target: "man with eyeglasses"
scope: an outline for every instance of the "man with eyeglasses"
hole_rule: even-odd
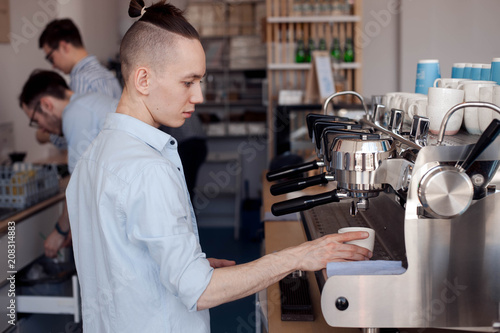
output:
[[[94,93],[88,94],[79,94],[72,91],[62,76],[52,71],[34,70],[25,84],[19,97],[20,106],[30,119],[29,125],[52,134],[65,137],[68,145],[68,170],[72,173],[79,158],[97,135],[102,127],[106,114],[115,112],[119,100],[103,95]],[[57,222],[54,229],[44,242],[45,254],[49,257],[55,257],[59,249],[68,243],[71,238],[69,232],[70,228],[66,205],[64,211]]]
[[[70,76],[69,88],[76,93],[100,93],[117,99],[121,98],[122,88],[115,75],[99,63],[96,57],[88,53],[84,46],[78,29],[74,23],[69,19],[58,19],[52,21],[46,26],[39,39],[39,47],[44,51],[46,55],[45,59],[55,68]],[[50,135],[50,140],[57,147],[64,150],[66,146],[64,139],[55,135]],[[37,140],[41,143],[49,142],[49,134],[39,129],[37,132]]]

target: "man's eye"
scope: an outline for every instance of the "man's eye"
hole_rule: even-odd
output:
[[[195,83],[193,82],[184,82],[185,86],[189,88],[190,87]]]

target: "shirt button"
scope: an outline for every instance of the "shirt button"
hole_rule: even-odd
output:
[[[173,141],[172,139],[170,142],[171,145],[174,145],[175,143],[174,139]]]
[[[179,172],[180,170],[180,168],[176,168],[178,169]]]

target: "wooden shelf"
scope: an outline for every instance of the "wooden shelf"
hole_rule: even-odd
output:
[[[278,17],[268,17],[267,20],[268,23],[346,23],[361,22],[361,16],[349,15],[340,15],[338,16],[300,16]]]
[[[312,64],[308,63],[269,63],[267,67],[268,70],[309,70]],[[355,63],[341,63],[338,65],[334,64],[331,66],[335,69],[357,69],[361,68],[361,63]]]
[[[268,100],[267,124],[275,124],[275,111],[281,90],[296,90],[305,92],[308,88],[310,63],[294,63],[296,43],[300,40],[307,44],[311,39],[317,46],[320,40],[326,41],[326,49],[329,50],[335,38],[343,48],[349,38],[354,42],[355,62],[351,63],[335,63],[331,65],[339,79],[334,80],[337,84],[336,91],[355,91],[362,94],[362,77],[363,49],[359,46],[360,41],[359,36],[363,29],[362,24],[362,8],[363,0],[354,0],[348,3],[352,5],[339,15],[330,12],[326,15],[316,15],[296,16],[295,2],[290,2],[279,0],[266,0],[266,8],[267,16],[266,21]],[[269,125],[268,134],[268,160],[272,160],[278,148],[275,143],[277,132]],[[301,118],[293,125],[300,127]],[[292,152],[292,153],[307,154],[307,152]],[[319,99],[313,103],[320,103]]]

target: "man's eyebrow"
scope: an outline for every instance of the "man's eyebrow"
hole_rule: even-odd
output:
[[[206,75],[206,73],[205,73],[202,75],[194,73],[192,73],[187,75],[183,78],[187,79],[192,78],[197,79],[201,79],[205,77]]]

